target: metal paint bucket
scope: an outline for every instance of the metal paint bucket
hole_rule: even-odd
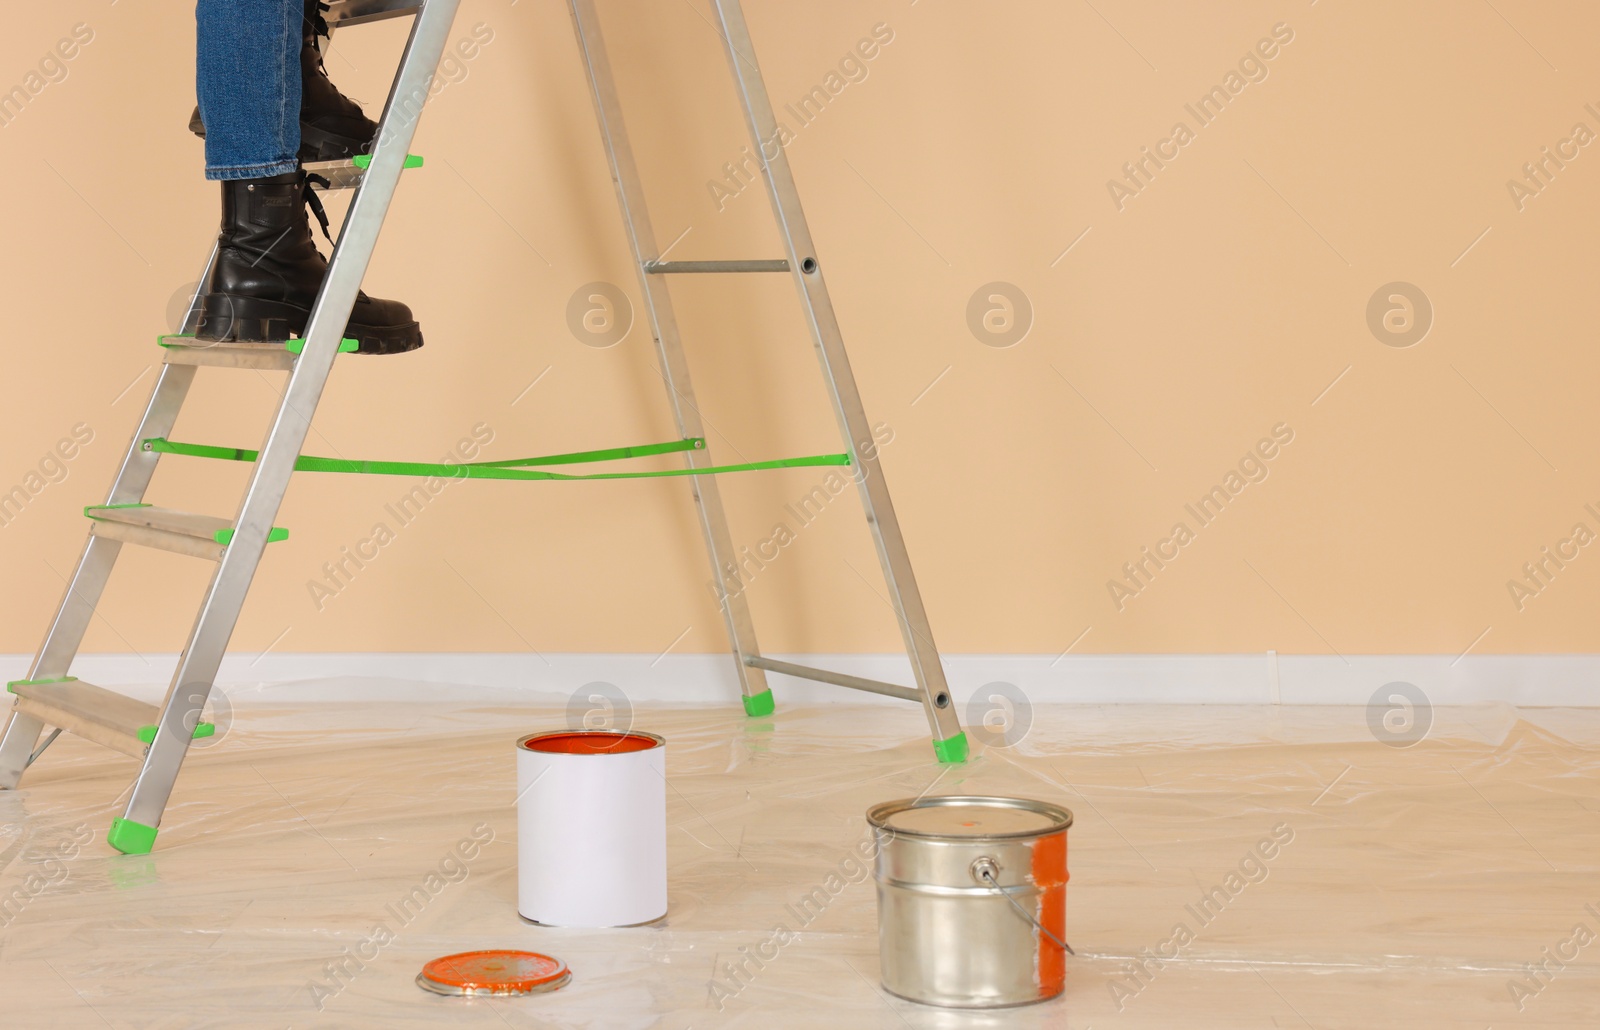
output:
[[[1067,880],[1067,832],[1073,817],[1068,809],[1038,801],[1008,797],[946,796],[894,801],[875,806],[866,813],[879,841],[876,866],[882,984],[893,995],[926,1004],[964,1008],[1004,1007],[1048,1000],[1063,993],[1065,972],[1065,892]]]
[[[518,808],[518,911],[525,921],[542,925],[595,928],[639,925],[663,918],[667,908],[665,740],[641,731],[567,730],[525,736],[517,742]]]

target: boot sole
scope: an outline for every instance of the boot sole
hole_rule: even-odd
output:
[[[348,160],[357,155],[369,152],[372,144],[371,140],[363,141],[318,130],[305,123],[301,123],[301,144],[297,157],[303,162]]]
[[[285,342],[292,336],[302,336],[310,317],[310,310],[287,303],[225,294],[208,294],[202,300],[202,309],[195,336],[202,342]],[[352,321],[347,326],[344,336],[358,340],[358,353],[375,354],[394,354],[413,351],[424,345],[419,323],[412,322],[396,326],[368,326]]]

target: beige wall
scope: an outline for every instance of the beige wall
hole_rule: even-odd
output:
[[[1519,209],[1506,184],[1582,124],[1600,133],[1600,13],[1581,3],[1127,3],[747,0],[773,96],[799,99],[881,22],[894,38],[789,148],[871,416],[894,431],[882,453],[941,644],[952,652],[1098,652],[1461,652],[1594,651],[1600,560],[1586,547],[1519,611],[1506,583],[1581,523],[1600,532],[1600,464],[1594,456],[1600,147],[1585,146]],[[414,304],[430,343],[412,357],[341,360],[315,424],[314,454],[438,458],[481,422],[494,432],[488,458],[666,439],[673,435],[643,330],[606,350],[578,343],[564,313],[580,284],[610,280],[637,297],[564,3],[465,0],[455,36],[483,22],[494,38],[435,100],[415,144],[429,164],[406,178],[367,287]],[[59,38],[84,23],[94,37],[0,132],[7,399],[0,417],[0,491],[21,484],[74,425],[94,438],[0,530],[0,653],[32,650],[83,537],[79,507],[100,500],[146,394],[174,295],[192,280],[215,223],[215,187],[200,181],[201,145],[184,131],[193,96],[190,4],[70,1],[10,6],[0,44],[0,88],[23,84]],[[407,481],[305,475],[296,481],[280,520],[293,536],[270,550],[235,641],[240,649],[641,651],[723,649],[685,483],[453,484],[319,612],[308,587],[325,563],[369,536]],[[765,198],[752,189],[718,207],[707,185],[744,144],[722,57],[700,1],[605,0],[613,45],[658,228],[680,258],[775,255]],[[706,277],[675,289],[716,456],[753,459],[836,449],[832,420],[787,280],[745,284]],[[750,585],[767,650],[889,651],[897,642],[853,495],[843,495]],[[179,648],[209,566],[163,554],[128,554],[86,647],[104,652]],[[177,437],[255,447],[271,410],[278,376],[205,371]],[[803,470],[724,479],[738,541],[754,548],[824,476]],[[328,67],[350,94],[379,102],[404,30],[393,23],[343,34]],[[169,458],[149,500],[227,515],[242,483],[240,469]],[[968,327],[968,298],[993,281],[1014,284],[1032,303],[1032,331],[1014,347],[985,346]],[[1368,328],[1368,298],[1393,280],[1415,284],[1432,302],[1434,323],[1418,344],[1391,347]],[[1292,435],[1210,526],[1185,511],[1275,429]],[[1183,520],[1194,536],[1120,611],[1107,584]],[[1277,27],[1285,36],[1210,125],[1186,112]],[[1128,162],[1162,146],[1174,156],[1119,204],[1108,185]],[[1163,145],[1181,120],[1194,138]]]

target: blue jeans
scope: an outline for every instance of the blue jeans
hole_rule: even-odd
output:
[[[295,170],[300,142],[301,75],[300,54],[304,0],[197,0],[197,94],[205,129],[206,179],[227,180],[267,177]]]

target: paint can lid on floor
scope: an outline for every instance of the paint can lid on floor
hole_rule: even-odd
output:
[[[454,996],[511,996],[532,994],[556,990],[570,981],[571,975],[565,963],[559,959],[536,953],[512,950],[485,950],[461,953],[438,958],[426,964],[416,980],[418,985],[435,993]]]

